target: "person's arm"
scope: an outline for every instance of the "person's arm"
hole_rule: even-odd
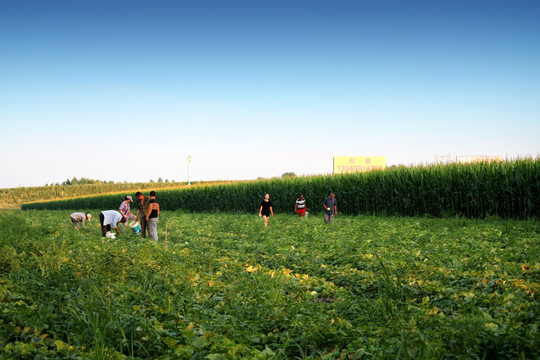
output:
[[[297,212],[298,208],[298,204],[299,203],[295,202],[295,207],[294,212]]]
[[[85,226],[86,214],[85,214],[82,220],[82,228],[85,229]]]
[[[323,202],[323,206],[325,210],[329,210],[329,209],[326,204],[326,202]]]
[[[334,205],[334,215],[337,215],[337,205]]]
[[[119,226],[120,220],[123,218],[121,217],[114,225],[114,227],[116,231],[119,234],[117,235],[121,235],[122,234],[120,230],[119,231]]]
[[[132,214],[130,206],[131,205],[127,204],[125,216],[128,217],[131,215],[133,215],[133,212]]]
[[[261,204],[259,212],[259,216],[262,216],[262,211],[263,207]]]
[[[273,209],[271,205],[270,208],[269,207],[272,216],[274,216]]]
[[[122,216],[126,216],[125,209],[125,204],[124,202],[122,203],[121,204],[119,208],[119,212],[120,212]]]

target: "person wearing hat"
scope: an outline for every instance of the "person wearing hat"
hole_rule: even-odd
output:
[[[122,234],[119,229],[119,223],[123,223],[125,225],[127,218],[123,216],[118,211],[112,210],[107,210],[100,213],[100,222],[102,230],[102,236],[105,237],[107,232],[110,232],[111,227],[115,229],[119,236]]]
[[[127,220],[135,220],[136,216],[130,211],[130,203],[134,201],[130,195],[126,196],[124,201],[120,204],[119,211],[124,218],[125,216]],[[125,232],[126,225],[127,221],[125,222],[123,226],[123,231]]]
[[[75,227],[75,230],[79,230],[79,225],[82,224],[82,226],[85,230],[85,220],[86,220],[90,221],[91,217],[91,214],[87,213],[79,212],[75,212],[70,215],[71,220]]]

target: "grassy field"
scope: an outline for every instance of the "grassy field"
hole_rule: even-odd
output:
[[[289,215],[276,215],[266,229],[256,214],[192,214],[164,211],[160,219],[158,244],[129,233],[112,240],[102,238],[98,224],[94,219],[85,230],[75,231],[69,218],[70,210],[0,211],[0,359],[9,359],[257,359],[348,359],[371,358],[451,359],[510,358],[534,359],[539,357],[540,224],[536,221],[483,220],[337,216],[334,226],[325,226],[320,215],[302,219]]]

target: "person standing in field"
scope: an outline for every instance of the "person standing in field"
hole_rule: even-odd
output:
[[[82,228],[85,229],[85,220],[86,220],[90,221],[91,217],[91,214],[87,213],[79,212],[75,212],[70,215],[70,218],[75,227],[75,230],[79,230],[80,223],[81,225],[82,223]]]
[[[149,212],[149,204],[150,198],[141,194],[143,193],[138,192],[134,195],[138,198],[137,205],[137,213],[136,218],[139,222],[141,227],[141,235],[144,239],[146,237],[147,227],[147,223],[146,219]]]
[[[333,224],[334,222],[334,216],[337,215],[337,198],[336,200],[335,195],[332,191],[329,196],[325,199],[323,203],[324,209],[324,220],[325,224],[329,224],[327,223]]]
[[[156,199],[156,192],[151,190],[150,195],[149,206],[148,211],[146,217],[146,221],[148,228],[148,233],[151,239],[157,242],[158,240],[157,228],[158,224],[158,220],[160,209],[159,204]]]
[[[107,210],[100,213],[100,222],[102,230],[102,236],[105,237],[107,232],[111,231],[111,227],[115,229],[119,236],[121,232],[119,229],[119,223],[124,223],[128,220],[117,211],[113,210]]]
[[[300,217],[305,217],[306,209],[306,201],[303,196],[303,194],[300,194],[299,198],[296,200],[295,207],[295,211],[298,215]]]
[[[134,201],[133,200],[131,196],[126,196],[124,201],[120,204],[119,211],[121,214],[129,220],[135,220],[136,216],[130,211],[130,203]],[[123,231],[125,232],[126,225],[127,221],[123,226]]]
[[[264,220],[264,227],[268,226],[268,220],[271,213],[272,217],[274,216],[271,200],[270,202],[269,197],[269,193],[265,194],[265,198],[261,201],[261,204],[259,212],[259,216],[262,216]]]

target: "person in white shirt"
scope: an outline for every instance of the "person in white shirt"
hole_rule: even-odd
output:
[[[111,231],[111,227],[115,229],[118,235],[122,235],[118,225],[120,223],[126,224],[127,218],[123,216],[120,212],[113,210],[108,210],[100,212],[100,222],[102,230],[102,236],[105,237],[107,232]]]

